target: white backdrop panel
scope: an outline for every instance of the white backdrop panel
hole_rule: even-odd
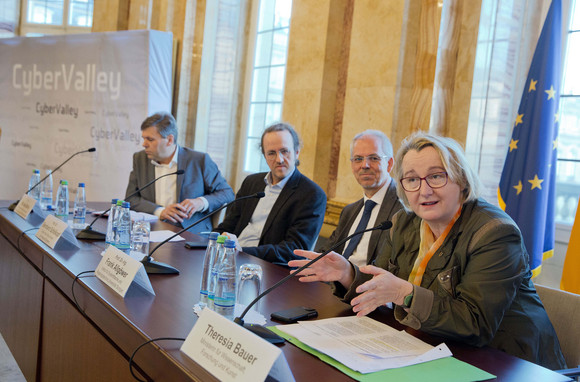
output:
[[[97,152],[78,155],[54,175],[55,193],[59,179],[68,179],[72,200],[78,182],[86,182],[88,200],[106,201],[124,194],[132,164],[132,154],[141,149],[140,124],[149,115],[157,111],[171,111],[171,79],[172,33],[153,31],[125,31],[44,37],[0,39],[0,199],[17,199],[26,191],[32,170],[38,167],[43,177],[46,169],[53,169],[75,152],[96,146]]]

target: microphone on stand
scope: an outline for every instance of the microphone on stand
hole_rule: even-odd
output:
[[[80,231],[76,235],[77,239],[89,240],[93,240],[104,241],[107,235],[92,229],[93,224],[100,218],[104,216],[111,208],[110,207],[97,216],[95,218],[86,228]],[[126,200],[134,196],[160,179],[167,176],[174,175],[182,175],[185,171],[182,169],[175,172],[163,175],[151,181],[131,194],[125,197]]]
[[[239,201],[252,198],[261,198],[265,196],[265,192],[259,192],[254,194],[237,198],[231,202],[223,205],[217,209],[208,214],[164,240],[155,247],[142,261],[144,265],[145,269],[148,274],[179,274],[179,270],[167,264],[152,260],[152,254],[161,246],[175,237],[197,225],[204,220],[214,215],[223,209]]]
[[[82,153],[89,152],[95,152],[96,148],[93,147],[83,151],[77,152],[72,155],[67,159],[48,174],[46,175],[38,182],[27,190],[26,193],[27,194],[34,189],[39,185],[49,176],[54,173],[75,156]],[[14,211],[15,208],[19,201],[15,202],[9,206],[9,211]]]
[[[289,279],[302,271],[318,261],[329,253],[342,245],[353,237],[370,231],[379,230],[389,230],[392,226],[392,221],[387,220],[374,227],[353,233],[344,239],[340,241],[324,252],[301,267],[297,269],[285,277],[256,297],[246,308],[239,317],[234,318],[234,322],[253,332],[255,334],[265,339],[270,342],[276,343],[284,340],[282,338],[261,325],[245,324],[243,318],[253,305],[254,305],[263,297],[284,283]]]

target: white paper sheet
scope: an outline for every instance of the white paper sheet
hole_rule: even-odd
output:
[[[157,221],[158,217],[154,215],[142,212],[138,212],[130,210],[131,220],[134,221],[146,221],[151,223]],[[94,211],[90,213],[94,216],[98,216],[104,211]],[[108,218],[109,214],[109,213],[108,212],[103,216]]]
[[[278,329],[296,338],[307,345],[326,354],[354,370],[365,373],[406,366],[441,358],[447,357],[452,355],[445,344],[434,347],[403,331],[400,331],[367,317],[342,317],[313,321],[304,321],[290,325],[278,325]]]
[[[175,234],[176,233],[168,230],[160,230],[158,231],[151,231],[150,234],[150,242],[161,242],[165,240],[171,236]],[[182,236],[179,235],[174,238],[171,239],[170,242],[173,242],[185,240]]]

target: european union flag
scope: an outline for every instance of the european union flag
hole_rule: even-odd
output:
[[[541,270],[542,260],[552,256],[554,245],[554,207],[557,141],[558,133],[558,110],[561,75],[561,0],[553,0],[549,10],[540,35],[528,75],[522,98],[515,121],[512,135],[498,190],[499,206],[510,215],[520,227],[530,259],[530,266],[535,277]]]

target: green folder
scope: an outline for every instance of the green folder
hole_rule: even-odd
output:
[[[391,380],[399,382],[406,381],[427,381],[434,382],[441,381],[450,382],[480,381],[492,379],[497,377],[491,374],[469,364],[456,359],[452,357],[448,357],[419,364],[405,367],[384,370],[371,373],[363,374],[353,370],[332,358],[312,348],[293,337],[279,330],[275,327],[268,327],[274,332],[301,349],[317,357],[323,361],[339,370],[350,377],[358,381],[380,381]]]

